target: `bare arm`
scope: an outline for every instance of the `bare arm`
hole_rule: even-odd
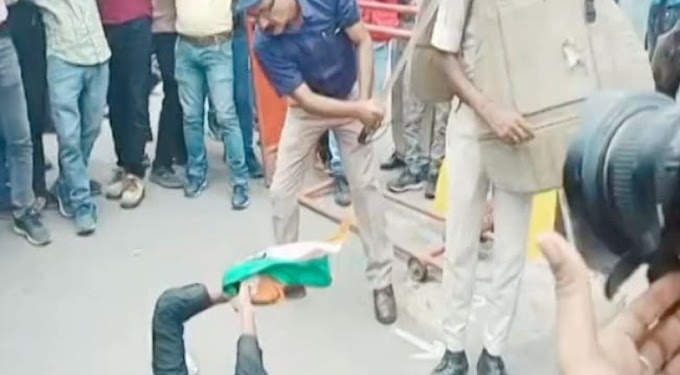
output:
[[[357,48],[358,62],[358,78],[360,99],[364,100],[372,97],[374,74],[374,59],[373,42],[364,22],[359,22],[345,30],[345,31]]]
[[[302,84],[292,94],[293,99],[307,112],[321,116],[335,118],[349,117],[354,118],[358,117],[360,109],[357,101],[342,100],[324,96],[313,92],[306,84]]]
[[[481,118],[485,119],[486,110],[492,102],[471,82],[466,73],[462,62],[460,54],[449,53],[443,51],[439,51],[437,60],[440,70],[445,73],[449,85],[460,99],[477,113]]]

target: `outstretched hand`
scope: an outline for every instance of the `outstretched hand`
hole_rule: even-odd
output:
[[[556,282],[558,346],[560,371],[566,375],[652,375],[656,374],[673,375],[680,374],[680,273],[669,274],[656,282],[608,325],[602,328],[596,327],[588,269],[578,251],[559,234],[545,234],[540,240],[540,246],[550,265]]]

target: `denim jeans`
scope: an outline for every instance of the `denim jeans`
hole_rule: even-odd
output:
[[[73,209],[86,205],[94,205],[89,189],[88,165],[92,149],[99,134],[103,118],[106,101],[109,78],[109,68],[107,63],[90,66],[74,65],[54,56],[48,56],[48,86],[50,97],[51,109],[58,140],[60,168],[59,184],[69,193],[69,202]]]
[[[247,186],[248,179],[243,140],[234,102],[234,86],[232,51],[232,41],[228,40],[221,43],[208,46],[196,46],[179,36],[176,48],[176,77],[179,87],[179,94],[184,116],[184,133],[188,156],[187,177],[193,181],[206,179],[207,170],[207,156],[204,135],[205,103],[208,96],[214,106],[217,137],[223,141],[231,174],[232,185]]]
[[[151,26],[151,19],[145,17],[117,25],[105,25],[105,33],[112,52],[110,63],[110,83],[108,93],[108,99],[110,110],[110,120],[118,166],[124,168],[126,172],[143,178],[145,174],[144,157],[148,133],[149,113],[148,84],[151,74],[151,57],[153,45]]]
[[[24,88],[33,147],[33,192],[39,196],[46,196],[48,192],[45,176],[45,159],[43,143],[43,134],[49,120],[46,69],[46,36],[39,8],[34,4],[27,2],[18,2],[9,8],[9,15],[8,22],[10,26],[11,35],[17,52],[22,73],[22,79]]]
[[[249,159],[256,158],[253,147],[254,115],[252,77],[250,66],[250,58],[246,26],[244,22],[240,22],[234,32],[232,49],[233,53],[234,89],[234,99],[238,118],[242,133],[247,165],[253,162]]]
[[[153,168],[166,167],[171,168],[175,157],[180,164],[186,163],[187,156],[182,125],[182,108],[179,100],[178,85],[175,76],[175,47],[178,35],[174,33],[159,33],[154,35],[154,48],[161,73],[164,94],[159,121],[155,158]]]
[[[20,216],[34,204],[35,197],[32,188],[32,170],[33,166],[32,155],[33,151],[25,97],[18,58],[10,36],[0,36],[0,135],[3,139],[5,145],[4,149],[11,190],[11,202],[13,206],[15,218]]]
[[[374,87],[373,91],[375,96],[379,95],[385,82],[388,62],[388,44],[385,43],[374,46]],[[344,167],[337,139],[334,132],[332,130],[329,134],[329,150],[331,157],[330,163],[331,177],[340,177],[344,176]]]

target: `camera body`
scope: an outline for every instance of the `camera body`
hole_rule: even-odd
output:
[[[583,125],[570,147],[564,169],[564,188],[573,220],[580,229],[595,238],[598,244],[592,251],[604,250],[617,259],[607,281],[606,294],[611,298],[623,282],[642,264],[649,264],[648,277],[651,282],[671,270],[680,269],[680,160],[680,107],[669,97],[658,93],[603,91],[589,98],[582,109]]]

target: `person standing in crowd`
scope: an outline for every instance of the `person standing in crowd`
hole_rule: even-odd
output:
[[[31,135],[26,102],[18,57],[10,35],[10,27],[7,22],[8,10],[4,0],[0,0],[0,136],[5,144],[4,150],[6,154],[0,160],[7,163],[14,223],[14,231],[23,236],[31,243],[35,245],[48,245],[51,241],[50,234],[42,222],[41,215],[34,209],[35,197],[32,187],[33,168]]]
[[[276,241],[283,244],[297,241],[299,226],[299,207],[296,199],[302,187],[306,159],[324,133],[332,129],[339,140],[360,231],[368,259],[367,276],[372,284],[376,319],[383,324],[393,324],[397,318],[397,308],[391,279],[393,259],[393,251],[386,232],[385,202],[380,190],[372,145],[363,145],[358,142],[358,137],[364,126],[372,126],[381,121],[385,112],[384,107],[372,99],[373,79],[373,42],[361,18],[358,4],[353,0],[239,0],[239,7],[257,19],[258,27],[255,39],[255,53],[264,71],[279,95],[289,97],[294,104],[290,105],[279,143],[276,168],[270,190],[273,202],[273,221]]]
[[[33,191],[36,198],[36,209],[39,211],[46,207],[56,207],[56,196],[48,190],[45,177],[46,171],[46,162],[43,144],[43,133],[49,118],[47,98],[48,94],[47,89],[46,45],[44,25],[38,8],[29,2],[14,0],[6,0],[9,12],[8,23],[10,27],[11,34],[19,59],[25,93],[33,147]]]
[[[112,180],[106,188],[105,196],[109,199],[119,199],[121,208],[136,208],[143,200],[145,193],[144,181],[146,170],[144,162],[149,116],[148,84],[151,76],[151,54],[153,41],[151,27],[152,6],[150,0],[98,0],[105,32],[112,53],[109,66],[110,72],[110,81],[108,93],[109,115],[117,160],[117,166]]]
[[[211,0],[177,0],[177,30],[179,37],[176,49],[176,78],[178,82],[180,100],[184,114],[184,134],[188,154],[187,179],[184,190],[185,196],[191,198],[199,196],[207,186],[207,158],[205,142],[205,103],[208,96],[215,110],[215,120],[217,135],[224,145],[231,174],[232,192],[232,209],[239,210],[247,208],[250,203],[248,185],[248,170],[246,165],[243,139],[234,102],[233,55],[232,51],[233,19],[231,1],[215,2]]]
[[[177,41],[175,0],[153,0],[153,44],[161,74],[164,96],[159,120],[155,159],[152,166],[150,181],[160,186],[170,189],[181,189],[184,185],[184,178],[174,170],[173,164],[186,165],[187,155],[182,124],[182,108],[179,100],[178,85],[175,76],[175,48]]]
[[[111,55],[103,29],[95,0],[30,0],[40,8],[46,28],[47,44],[47,75],[50,106],[59,145],[60,174],[57,186],[60,213],[67,218],[74,218],[76,231],[80,235],[90,235],[96,230],[97,218],[97,207],[91,195],[88,167],[92,149],[101,129],[106,101],[109,78],[108,62]]]
[[[421,146],[421,128],[429,106],[425,104],[413,95],[408,84],[405,84],[403,115],[404,130],[403,135],[406,148],[405,153],[405,166],[400,175],[387,183],[388,190],[394,193],[401,193],[411,190],[421,190],[425,185],[425,198],[434,199],[439,170],[444,157],[445,150],[446,127],[451,107],[451,102],[438,103],[431,106],[434,112],[433,121],[434,125],[431,137],[432,141],[429,150],[423,150]]]
[[[250,177],[255,179],[264,177],[263,168],[256,155],[253,147],[254,141],[253,137],[255,124],[253,98],[253,86],[247,30],[247,19],[244,13],[236,13],[234,16],[234,32],[232,48],[233,56],[234,84],[234,100],[243,138],[245,157],[246,163]]]

